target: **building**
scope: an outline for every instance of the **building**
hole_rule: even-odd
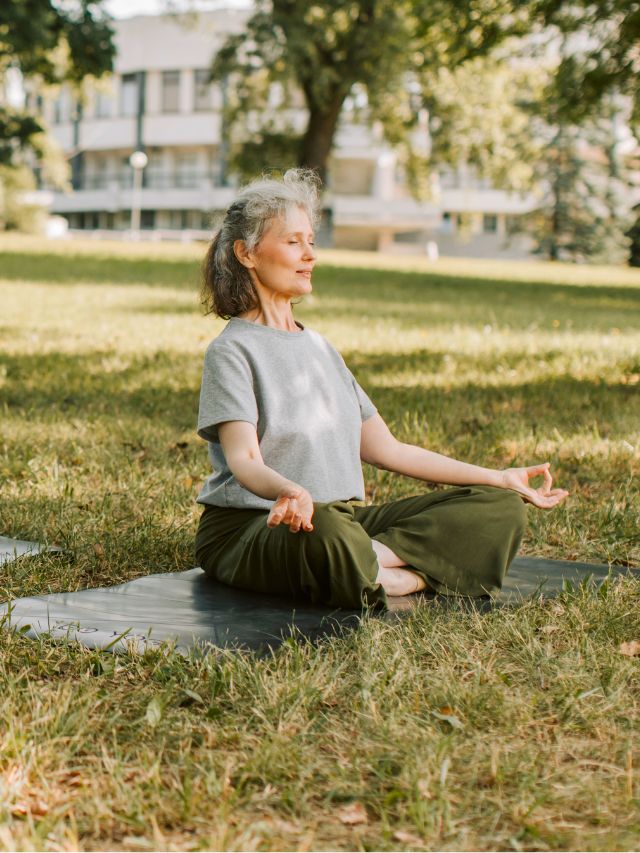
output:
[[[141,16],[115,21],[117,52],[115,72],[108,81],[95,84],[81,108],[64,87],[55,98],[41,100],[42,114],[71,162],[72,191],[54,193],[52,213],[66,217],[71,231],[106,236],[130,230],[133,203],[138,198],[142,236],[157,239],[205,239],[217,212],[227,209],[235,191],[227,169],[222,130],[223,86],[209,81],[208,68],[215,50],[230,32],[242,31],[248,11],[230,8],[202,14],[191,22],[168,16]],[[429,204],[412,199],[394,154],[376,129],[350,122],[347,114],[340,127],[330,169],[331,243],[337,247],[423,253],[436,244],[443,255],[524,257],[530,248],[525,237],[508,238],[511,220],[536,206],[533,198],[491,189],[463,170],[442,175]],[[130,157],[135,150],[144,150],[149,161],[141,174],[141,188],[136,195]]]

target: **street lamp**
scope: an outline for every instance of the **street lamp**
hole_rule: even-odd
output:
[[[131,205],[131,233],[133,239],[139,239],[140,235],[141,195],[142,179],[142,173],[148,162],[148,158],[145,152],[137,150],[130,155],[129,162],[133,170],[133,181]]]

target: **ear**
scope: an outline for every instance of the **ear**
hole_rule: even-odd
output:
[[[252,253],[248,251],[244,240],[236,240],[233,245],[233,251],[238,261],[244,266],[249,269],[255,268],[255,264],[252,258]]]

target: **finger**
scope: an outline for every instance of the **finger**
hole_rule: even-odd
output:
[[[551,509],[558,505],[569,494],[561,490],[557,490],[553,495],[542,495],[538,494],[536,499],[531,502],[541,509]]]
[[[274,512],[272,511],[269,515],[267,521],[267,527],[273,528],[277,526],[282,522],[283,518],[283,514],[279,512]]]
[[[289,502],[289,498],[280,496],[274,503],[271,510],[273,512],[283,514],[286,512]]]
[[[284,513],[283,521],[286,525],[290,525],[294,520],[298,514],[295,508],[290,506],[285,514]]]
[[[546,478],[551,476],[550,473],[550,462],[546,462],[535,465],[526,467],[526,473],[529,478],[542,475]]]
[[[299,532],[302,522],[302,518],[300,514],[296,513],[293,518],[289,525],[290,532],[295,533]]]
[[[303,523],[303,528],[305,532],[310,532],[314,530],[313,524],[309,521],[307,521]]]

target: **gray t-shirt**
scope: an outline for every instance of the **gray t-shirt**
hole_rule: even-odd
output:
[[[261,453],[266,465],[309,491],[315,503],[364,498],[364,485],[360,457],[361,424],[376,413],[376,409],[346,366],[341,356],[322,335],[301,326],[301,332],[288,332],[233,317],[206,350],[199,407],[198,434],[207,441],[213,473],[206,481],[197,499],[200,503],[228,507],[270,509],[273,502],[259,497],[241,486],[228,467],[219,441],[217,425],[229,421],[245,421],[256,427]]]

